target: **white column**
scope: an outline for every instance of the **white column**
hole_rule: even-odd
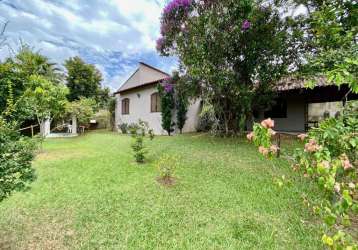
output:
[[[77,134],[77,119],[75,115],[73,115],[72,118],[72,134]]]

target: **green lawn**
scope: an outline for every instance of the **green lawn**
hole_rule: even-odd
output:
[[[131,141],[130,137],[107,132],[96,132],[77,138],[55,139],[47,140],[44,145],[44,152],[38,155],[34,163],[38,177],[29,191],[15,194],[0,204],[0,249],[180,249],[316,249],[321,248],[318,224],[303,205],[302,190],[311,193],[309,185],[296,177],[292,184],[285,184],[281,189],[275,182],[275,178],[292,174],[287,163],[276,160],[272,163],[262,158],[252,145],[241,139],[221,139],[198,134],[169,137],[156,137],[153,142],[148,141],[147,146],[149,150],[147,163],[139,166],[133,161],[130,145]],[[170,188],[161,186],[156,180],[155,160],[164,152],[179,155],[180,163],[176,173],[177,181],[176,185]]]

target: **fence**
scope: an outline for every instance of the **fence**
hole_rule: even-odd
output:
[[[18,132],[20,132],[26,130],[31,129],[31,137],[35,136],[34,135],[34,128],[38,127],[40,125],[33,125],[23,128],[19,129]]]

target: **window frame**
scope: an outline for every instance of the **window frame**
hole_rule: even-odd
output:
[[[158,92],[155,92],[150,95],[150,112],[152,113],[156,113],[161,112],[161,109],[160,96]],[[155,102],[153,105],[153,97],[155,97],[154,100],[155,98]]]
[[[122,98],[121,105],[121,111],[122,115],[127,115],[131,112],[129,112],[130,108],[130,99],[128,98],[124,98],[123,100]]]

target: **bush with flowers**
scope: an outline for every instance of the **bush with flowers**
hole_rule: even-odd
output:
[[[323,200],[317,202],[313,202],[312,208],[313,212],[321,216],[324,222],[324,233],[322,240],[324,244],[333,249],[358,249],[358,232],[357,230],[358,214],[358,107],[358,102],[348,104],[341,117],[324,120],[317,128],[310,130],[308,134],[301,134],[297,136],[300,140],[305,142],[304,148],[298,148],[295,150],[293,168],[296,171],[300,171],[305,177],[309,178],[316,183],[321,188],[322,192]],[[247,135],[248,140],[253,141],[260,153],[268,157],[272,156],[277,148],[271,141],[271,137],[275,133],[272,129],[274,126],[274,120],[268,119],[254,125],[254,130]]]
[[[145,153],[147,152],[144,146],[144,139],[145,139],[147,132],[150,139],[151,140],[155,139],[154,138],[154,134],[152,129],[150,129],[147,122],[140,120],[138,121],[140,122],[131,124],[128,127],[133,140],[131,147],[132,147],[134,155],[134,157],[137,163],[144,163],[145,159]]]

